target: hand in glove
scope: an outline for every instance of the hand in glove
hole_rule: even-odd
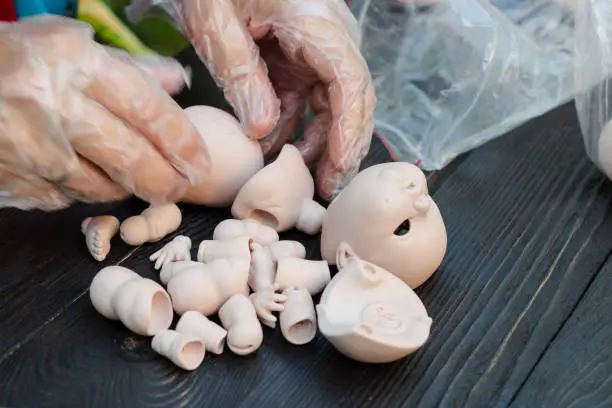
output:
[[[151,203],[174,202],[181,198],[190,183],[207,172],[209,157],[205,145],[180,108],[167,93],[181,89],[184,72],[178,63],[172,61],[138,60],[117,54],[94,42],[92,28],[83,23],[60,17],[45,15],[10,24],[0,24],[0,206],[12,206],[24,209],[56,210],[65,207],[75,200],[94,202],[112,201],[133,194]]]
[[[224,90],[226,98],[233,106],[249,137],[259,139],[266,154],[276,153],[293,136],[308,103],[316,115],[306,128],[302,140],[296,143],[308,164],[320,159],[317,171],[318,192],[326,199],[332,198],[345,178],[357,172],[361,160],[369,149],[373,127],[373,113],[375,106],[375,97],[370,73],[358,47],[359,35],[356,22],[346,5],[340,0],[172,0],[184,30],[214,78]]]

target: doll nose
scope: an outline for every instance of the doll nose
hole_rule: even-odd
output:
[[[414,208],[420,213],[424,213],[428,211],[430,207],[431,203],[431,199],[428,195],[424,195],[415,200],[414,204]]]

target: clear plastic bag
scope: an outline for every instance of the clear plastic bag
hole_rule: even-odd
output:
[[[574,95],[573,67],[574,11],[569,2],[561,0],[385,0],[353,0],[351,7],[359,22],[362,32],[362,51],[372,72],[378,102],[375,114],[375,127],[401,161],[421,161],[421,167],[427,170],[440,169],[457,156],[507,132],[534,117],[538,116],[571,99]]]
[[[612,178],[612,28],[612,0],[582,0],[577,4],[576,23],[576,52],[575,57],[576,107],[587,154],[599,168]]]

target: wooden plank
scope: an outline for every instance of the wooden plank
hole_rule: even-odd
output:
[[[610,344],[612,337],[612,259],[608,258],[607,262],[590,285],[585,295],[541,360],[531,374],[513,402],[512,407],[543,407],[602,408],[612,406],[612,358]]]
[[[219,357],[211,356],[195,373],[184,373],[150,352],[147,341],[131,335],[117,324],[95,315],[86,293],[0,363],[0,405],[21,406],[159,406],[307,406],[326,407],[349,406],[506,406],[511,401],[611,250],[609,206],[612,188],[584,155],[572,106],[566,106],[471,154],[450,173],[437,177],[435,197],[447,222],[450,249],[442,269],[419,291],[435,322],[429,343],[412,357],[390,365],[363,365],[343,358],[322,337],[304,347],[292,347],[270,330],[266,330],[264,345],[256,355],[240,358],[227,353]],[[183,231],[197,242],[210,236],[212,226],[228,214],[187,207]],[[146,276],[155,276],[147,257],[162,244],[147,246],[124,264]],[[308,238],[309,255],[317,257],[317,238]]]
[[[12,209],[0,209],[0,293],[0,352],[6,353],[19,344],[25,337],[58,312],[60,308],[79,295],[90,282],[92,274],[100,268],[100,264],[89,255],[84,238],[80,231],[80,224],[84,217],[101,214],[110,214],[122,219],[141,210],[142,205],[135,200],[129,200],[121,203],[95,206],[77,205],[68,209],[52,213],[45,213],[38,211],[25,212]],[[112,243],[112,250],[108,257],[102,264],[113,264],[127,254],[132,249],[116,238]]]
[[[127,399],[126,406],[147,405],[164,401],[164,397],[152,395],[147,401],[148,388],[171,380],[165,377],[178,378],[173,367],[152,353],[147,340],[131,334],[119,324],[102,319],[92,308],[86,288],[100,265],[94,269],[65,271],[73,277],[79,274],[79,293],[63,297],[68,303],[47,325],[30,336],[27,342],[20,343],[1,357],[0,382],[4,385],[0,393],[0,405],[6,404],[46,406],[113,406],[114,401],[123,393],[135,396]],[[213,210],[195,206],[182,206],[184,216],[181,230],[159,243],[147,246],[121,264],[138,272],[145,277],[157,279],[157,275],[147,257],[176,235],[185,234],[194,239],[193,256],[197,253],[197,246],[201,240],[211,238],[214,227],[222,220],[230,217],[229,209]],[[227,371],[243,367],[243,372],[238,376],[257,378],[261,366],[249,364],[254,358],[243,359],[226,354],[223,359],[209,358],[208,364],[217,364],[220,370]],[[298,239],[306,245],[309,258],[320,258],[318,237],[310,237],[293,231],[282,235],[286,239]],[[375,139],[370,154],[364,161],[363,167],[391,159],[380,141]],[[219,373],[202,370],[193,378],[187,380],[187,384],[206,389],[197,383],[204,380],[208,384]],[[265,358],[266,350],[292,352],[296,349],[287,345],[276,335],[274,347],[267,346],[258,358]],[[27,360],[23,369],[9,368],[12,362],[23,358]],[[38,306],[36,294],[26,293],[22,297],[29,299],[33,307]],[[80,236],[75,228],[65,228],[67,236]],[[84,386],[70,387],[70,392],[62,392],[62,387],[77,382]],[[24,381],[24,376],[38,378],[34,390],[28,380]],[[137,384],[126,380],[133,375],[145,380]],[[180,398],[171,392],[166,402],[172,402],[174,398]],[[137,366],[133,362],[147,363],[148,368]],[[206,393],[187,399],[207,397]],[[80,216],[71,221],[78,224]],[[178,385],[176,389],[180,391],[185,385]],[[308,354],[301,351],[302,357],[307,358]],[[58,246],[48,245],[57,251]],[[81,258],[87,259],[87,255],[82,253]],[[227,391],[219,388],[219,394]],[[85,385],[90,384],[94,389]]]
[[[411,363],[393,370],[395,376],[404,378],[402,388],[384,401],[403,401],[403,406],[460,406],[479,407],[506,406],[510,401],[576,303],[612,247],[608,206],[612,191],[610,186],[584,155],[573,107],[565,107],[531,123],[509,136],[473,153],[453,174],[447,176],[436,195],[449,226],[450,248],[443,270],[427,283],[421,293],[435,321],[431,342]],[[391,387],[377,381],[384,389],[379,394],[393,393]]]

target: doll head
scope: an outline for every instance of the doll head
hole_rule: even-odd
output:
[[[445,253],[447,241],[444,223],[438,208],[429,195],[425,175],[415,166],[408,163],[395,162],[372,166],[359,173],[329,206],[323,223],[321,245],[323,258],[331,264],[335,263],[336,251],[341,241],[346,241],[361,258],[377,265],[396,275],[411,287],[415,288],[427,280],[439,266]]]

